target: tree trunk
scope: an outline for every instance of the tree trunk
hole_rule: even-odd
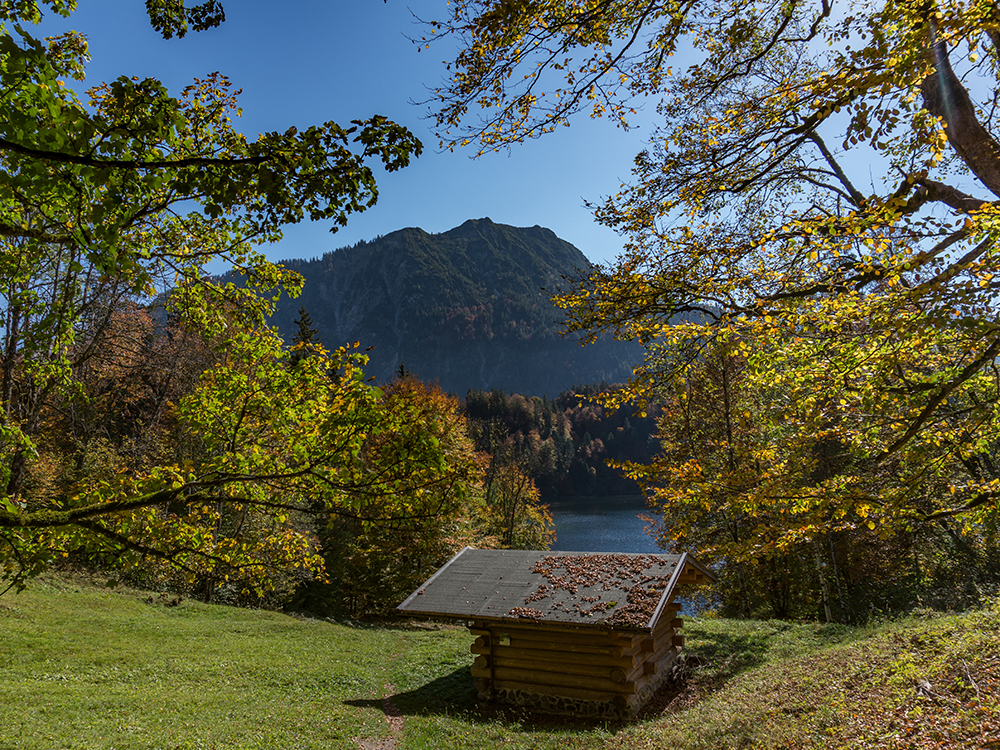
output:
[[[832,615],[830,603],[830,594],[828,585],[824,573],[820,542],[814,539],[813,541],[817,571],[821,588],[824,611],[827,624],[832,622]]]

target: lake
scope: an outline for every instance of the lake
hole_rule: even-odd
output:
[[[655,543],[652,537],[644,532],[646,522],[637,517],[641,513],[649,513],[643,496],[584,497],[578,496],[559,499],[548,504],[553,514],[557,537],[551,548],[560,551],[649,553],[662,552]]]
[[[643,531],[647,523],[637,517],[639,513],[650,514],[641,496],[582,497],[576,496],[549,503],[558,536],[552,546],[552,550],[566,552],[597,552],[662,553],[650,536]],[[695,617],[708,607],[716,606],[712,599],[703,593],[692,597],[682,595],[674,600],[683,607],[686,617]]]

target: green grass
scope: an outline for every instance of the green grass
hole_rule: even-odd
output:
[[[914,617],[872,628],[701,619],[688,621],[688,653],[698,656],[687,680],[661,693],[641,720],[630,724],[590,723],[477,704],[468,670],[470,636],[461,628],[356,628],[264,612],[205,605],[134,592],[111,591],[57,579],[35,582],[25,593],[0,596],[0,750],[71,748],[290,748],[606,748],[850,748],[1000,747],[1000,607],[959,615]],[[929,695],[917,692],[922,680],[931,686]]]

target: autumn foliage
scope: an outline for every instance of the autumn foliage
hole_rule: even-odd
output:
[[[580,112],[611,117],[624,127],[637,100],[655,104],[662,121],[634,162],[632,179],[594,206],[596,218],[628,238],[622,255],[557,298],[572,330],[641,340],[648,354],[626,390],[608,397],[610,407],[631,400],[668,405],[661,426],[665,452],[651,467],[630,469],[653,489],[655,503],[665,511],[664,542],[691,540],[725,560],[772,561],[790,553],[816,560],[816,583],[829,603],[836,545],[871,537],[887,544],[943,545],[977,582],[994,553],[1000,508],[1000,478],[995,465],[1000,400],[996,225],[1000,193],[1000,156],[995,103],[1000,81],[1000,21],[994,2],[842,4],[798,0],[778,6],[759,3],[547,0],[533,4],[459,0],[445,19],[430,25],[435,38],[459,38],[463,48],[437,93],[437,119],[445,142],[496,149],[555,130]],[[725,373],[732,377],[729,403],[719,405]]]

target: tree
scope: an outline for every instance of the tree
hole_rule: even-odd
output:
[[[317,518],[318,534],[323,546],[329,582],[311,586],[300,604],[312,611],[324,611],[353,616],[381,612],[394,606],[467,542],[478,541],[461,532],[481,479],[483,462],[474,450],[456,399],[404,372],[379,392],[383,420],[377,432],[370,428],[360,458],[366,470],[359,476],[362,492],[345,491],[349,499],[334,504],[338,511]],[[374,492],[364,487],[364,479],[370,472],[383,481]],[[400,478],[389,482],[395,472]]]
[[[1000,20],[994,3],[897,2],[839,7],[829,0],[766,3],[544,0],[533,4],[458,0],[448,20],[433,24],[436,37],[458,36],[462,43],[452,77],[437,90],[438,122],[447,144],[475,141],[481,149],[497,149],[553,130],[583,109],[626,125],[634,97],[654,97],[664,122],[635,162],[632,182],[594,207],[597,219],[628,237],[623,254],[559,297],[571,329],[642,340],[648,359],[613,403],[659,401],[721,351],[745,357],[748,382],[770,397],[757,417],[782,437],[768,445],[781,472],[745,495],[750,514],[781,505],[778,524],[761,549],[764,554],[841,529],[864,528],[890,534],[934,522],[957,523],[965,535],[988,533],[1000,516],[1000,479],[993,460],[998,434],[1000,326],[995,299],[999,279],[995,229],[1000,197],[1000,145],[995,134],[1000,52]],[[839,452],[829,471],[802,475],[796,457],[817,461],[822,444]]]
[[[39,20],[42,6],[68,16],[76,6],[72,0],[21,0],[0,9],[0,297],[4,321],[0,402],[0,472],[6,490],[0,498],[0,564],[17,582],[71,548],[90,547],[167,560],[191,570],[224,564],[244,572],[253,586],[266,585],[265,567],[279,560],[315,568],[316,556],[282,517],[286,503],[269,494],[312,481],[328,504],[341,506],[350,495],[327,490],[397,487],[406,466],[384,473],[359,461],[367,423],[381,423],[377,397],[362,381],[358,356],[345,352],[308,358],[308,365],[282,377],[286,356],[261,324],[282,287],[294,294],[302,279],[267,261],[252,245],[280,238],[281,227],[306,218],[344,224],[350,214],[373,205],[377,197],[372,158],[390,171],[404,167],[422,146],[406,129],[378,115],[343,127],[334,122],[246,139],[230,123],[239,108],[226,78],[215,73],[172,97],[157,80],[123,78],[91,89],[83,102],[65,81],[81,78],[88,51],[83,35],[73,32],[42,42],[24,27]],[[209,373],[179,412],[205,446],[204,461],[167,463],[84,484],[72,492],[39,498],[25,493],[26,468],[36,455],[45,411],[79,393],[73,375],[99,359],[97,342],[106,341],[122,310],[168,289],[168,310],[182,328],[227,349],[229,358]],[[225,16],[215,0],[195,5],[148,1],[151,24],[167,38],[216,26]],[[271,530],[257,524],[252,541],[219,537],[219,506],[270,510]],[[223,283],[205,274],[203,264],[222,257],[246,278],[244,284]]]
[[[293,365],[298,363],[302,359],[309,356],[312,351],[318,335],[318,331],[312,327],[314,323],[304,306],[300,307],[299,318],[295,321],[296,331],[292,339],[292,347],[294,350],[292,361]]]
[[[504,425],[496,418],[486,420],[470,420],[470,430],[479,449],[484,451],[483,455],[486,466],[475,512],[480,537],[491,547],[521,549],[548,549],[555,537],[551,513],[547,505],[543,504],[534,480],[541,470],[538,432],[532,431],[533,440],[520,434],[510,435]]]

